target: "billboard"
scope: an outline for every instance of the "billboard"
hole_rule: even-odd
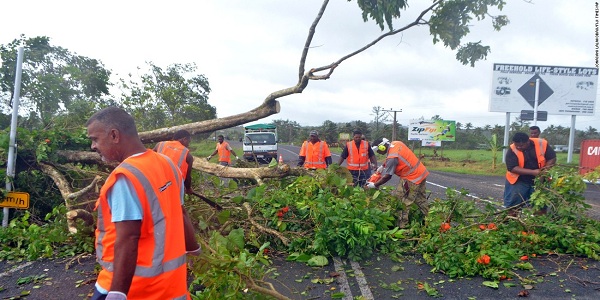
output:
[[[538,111],[544,111],[548,114],[594,116],[597,87],[598,68],[580,67],[547,66],[535,65],[507,64],[499,63],[493,65],[493,73],[491,94],[489,106],[489,112],[519,112],[533,109],[535,105],[536,82],[539,78]]]
[[[411,140],[442,141],[455,141],[456,131],[456,126],[455,121],[443,120],[411,120],[408,129],[408,139]]]

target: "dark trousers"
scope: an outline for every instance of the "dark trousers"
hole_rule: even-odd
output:
[[[367,180],[371,175],[371,171],[372,170],[369,169],[365,170],[349,170],[352,176],[353,180],[354,186],[359,186],[361,187],[365,185]]]
[[[90,300],[103,300],[108,296],[105,294],[100,293],[96,287],[94,288],[94,292]]]

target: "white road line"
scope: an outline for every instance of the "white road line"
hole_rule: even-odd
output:
[[[290,153],[295,154],[297,155],[298,153],[294,151],[289,150],[289,149],[282,148],[279,150],[284,150]]]
[[[357,262],[351,261],[351,265],[354,271],[356,280],[357,280],[362,295],[364,299],[369,300],[373,300],[374,298],[369,287],[364,274],[361,269],[360,265]]]
[[[344,297],[341,299],[346,300],[353,300],[353,296],[347,279],[346,274],[341,262],[340,258],[336,257],[333,258],[335,270],[339,275],[337,278],[337,281],[340,286],[340,292],[344,293]]]
[[[480,198],[476,196],[470,194],[466,194],[466,196],[470,197],[477,200],[490,203],[491,204],[498,205],[498,203],[485,199]],[[427,181],[427,184],[431,184],[431,185],[445,189],[447,189],[449,188],[432,182]],[[453,190],[458,192],[459,194],[460,192],[461,191],[454,189]]]
[[[30,261],[20,265],[10,270],[0,273],[0,278],[5,277],[3,276],[8,276],[12,273],[20,270],[27,267],[32,264],[34,263]]]

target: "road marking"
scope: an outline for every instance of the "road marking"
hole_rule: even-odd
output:
[[[480,198],[476,196],[470,194],[466,194],[466,196],[473,198],[473,199],[485,202],[496,205],[498,205],[498,203],[485,199]],[[444,186],[428,181],[427,180],[427,184],[430,184],[443,189],[447,189],[449,188]],[[459,193],[460,193],[460,191],[455,189],[452,189],[455,191]]]
[[[357,280],[362,295],[364,299],[369,300],[373,300],[374,298],[368,285],[364,274],[361,269],[360,265],[357,262],[351,261],[351,265],[354,271],[356,280]]]
[[[341,299],[346,300],[353,300],[353,296],[343,267],[340,258],[336,257],[333,258],[335,270],[339,275],[337,278],[337,281],[340,286],[340,292],[344,293],[344,297]]]
[[[31,265],[34,263],[30,261],[20,265],[12,269],[5,272],[0,273],[0,278],[5,277],[3,276],[8,276],[12,273],[18,271]]]

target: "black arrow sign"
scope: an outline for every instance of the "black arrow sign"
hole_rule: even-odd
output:
[[[524,99],[533,107],[535,106],[535,89],[536,79],[540,79],[539,94],[538,105],[542,104],[545,100],[549,98],[554,92],[537,73],[527,82],[521,86],[518,90],[519,94],[521,94]]]

